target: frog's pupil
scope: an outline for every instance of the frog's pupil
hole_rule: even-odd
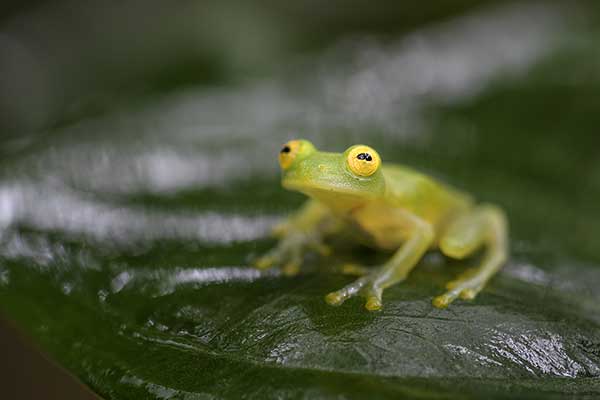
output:
[[[281,149],[281,153],[287,153],[291,152],[291,148],[290,147],[286,145],[287,146],[285,146]]]
[[[357,159],[361,160],[372,161],[372,156],[368,153],[361,153],[357,155]]]

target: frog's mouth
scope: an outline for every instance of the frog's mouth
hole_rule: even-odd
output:
[[[332,185],[327,182],[320,183],[318,182],[314,182],[308,183],[291,179],[284,179],[282,182],[283,187],[289,190],[298,191],[309,195],[313,194],[344,195],[348,195],[357,197],[361,197],[359,192],[351,187],[345,187],[342,185]]]
[[[333,186],[325,184],[299,182],[291,180],[284,180],[282,183],[286,189],[300,192],[323,203],[333,209],[341,211],[353,209],[364,204],[371,197],[369,193],[360,192],[352,188],[346,188],[342,186]]]

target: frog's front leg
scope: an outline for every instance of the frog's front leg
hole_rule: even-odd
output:
[[[339,305],[349,298],[358,295],[364,296],[366,300],[365,308],[371,311],[379,310],[382,305],[382,294],[384,289],[404,280],[430,246],[434,237],[434,233],[430,224],[415,218],[411,225],[411,233],[409,238],[384,265],[368,274],[361,277],[352,283],[337,291],[329,293],[325,298],[326,302],[332,305]]]
[[[333,232],[337,227],[337,221],[326,207],[314,200],[308,200],[301,209],[284,222],[275,226],[273,233],[280,238],[278,244],[272,249],[253,263],[257,268],[264,269],[276,266],[281,268],[285,275],[294,275],[298,273],[303,260],[304,253],[311,250],[316,251],[323,255],[329,254],[330,250],[323,242],[324,236]]]

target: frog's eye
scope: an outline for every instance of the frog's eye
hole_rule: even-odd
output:
[[[292,163],[301,149],[302,145],[302,141],[298,140],[293,140],[288,142],[284,145],[280,151],[279,156],[279,163],[282,169],[288,169]]]
[[[381,164],[381,160],[377,152],[373,149],[367,146],[361,145],[351,147],[347,154],[347,163],[350,170],[355,174],[360,176],[367,177],[375,173],[380,165]]]

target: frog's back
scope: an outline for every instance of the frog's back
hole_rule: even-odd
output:
[[[386,200],[393,205],[409,210],[429,221],[436,224],[450,215],[470,207],[474,200],[467,194],[427,175],[409,167],[396,164],[386,164],[381,168],[386,182]]]

